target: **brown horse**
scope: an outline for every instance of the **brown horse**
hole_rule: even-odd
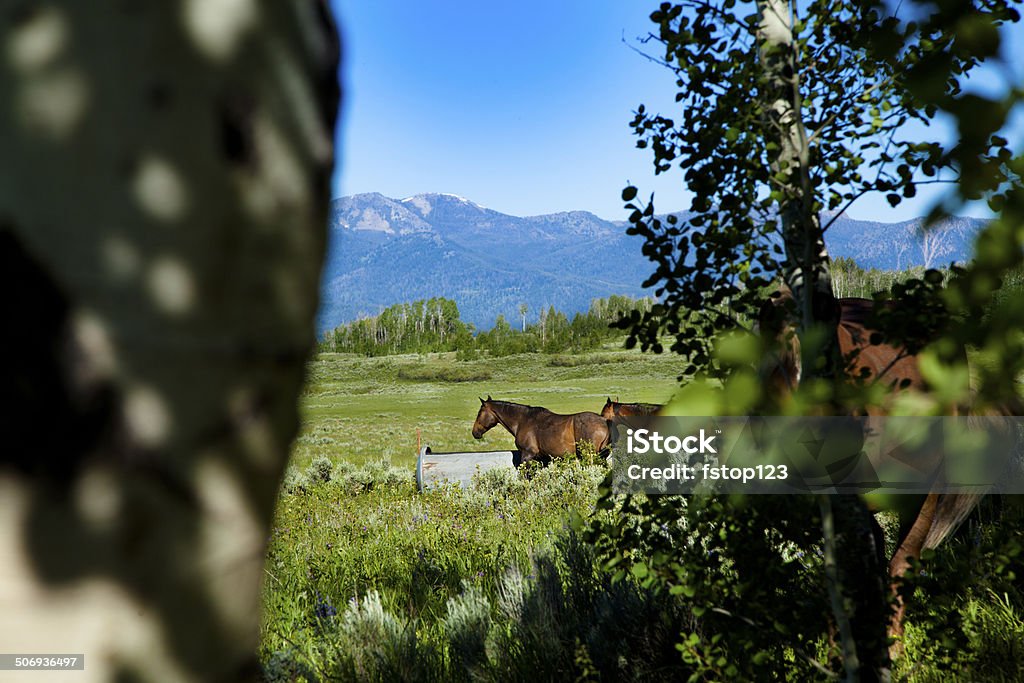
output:
[[[892,392],[898,390],[924,391],[928,388],[920,371],[917,358],[904,348],[884,343],[875,345],[870,344],[870,337],[874,331],[867,326],[867,321],[876,304],[873,300],[861,298],[836,299],[840,311],[837,335],[841,354],[848,360],[847,375],[865,382],[884,382]],[[761,367],[762,378],[770,395],[781,404],[797,387],[802,375],[799,340],[795,334],[796,324],[785,315],[784,310],[793,299],[791,292],[784,286],[762,309],[759,321],[759,329],[768,349]],[[871,406],[864,411],[869,415],[885,415],[884,407]],[[962,358],[966,364],[966,353]]]
[[[873,300],[858,298],[838,299],[839,321],[836,333],[840,350],[847,362],[846,374],[850,381],[882,382],[891,393],[906,391],[927,391],[929,387],[920,370],[917,356],[900,346],[869,343],[874,330],[866,323],[875,304]],[[896,506],[900,519],[900,530],[896,549],[889,562],[889,575],[894,582],[905,574],[913,558],[918,558],[923,550],[936,547],[958,527],[981,499],[981,494],[950,494],[933,492],[925,496],[900,496]],[[787,312],[793,296],[785,286],[762,309],[758,320],[760,333],[767,349],[761,368],[761,376],[769,395],[781,405],[797,387],[801,379],[800,346],[795,333],[796,325]],[[890,635],[901,635],[905,606],[899,600],[890,627]],[[869,406],[863,411],[870,416],[886,415],[886,406]],[[1012,407],[997,411],[1008,416],[1014,414]],[[965,351],[961,360],[966,364]]]
[[[622,417],[649,416],[657,415],[665,406],[661,404],[645,403],[625,403],[613,401],[609,396],[601,412],[601,416],[607,419],[612,419]]]
[[[514,436],[516,448],[520,451],[521,463],[527,463],[539,458],[546,459],[579,452],[579,442],[590,442],[598,454],[606,455],[613,439],[614,428],[609,421],[592,412],[585,412],[563,415],[554,413],[545,408],[495,400],[488,396],[487,400],[480,398],[481,405],[472,429],[473,438],[481,439],[486,432],[499,423]]]

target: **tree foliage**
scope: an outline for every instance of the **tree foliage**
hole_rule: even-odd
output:
[[[376,316],[363,318],[338,327],[326,336],[324,345],[331,350],[369,355],[377,355],[446,350],[460,348],[471,334],[470,328],[460,320],[457,302],[441,297],[392,305]]]
[[[980,372],[979,399],[1016,403],[1015,379],[1024,371],[1023,301],[997,294],[1005,276],[1021,264],[1024,235],[1023,163],[999,134],[1010,108],[1022,97],[1019,86],[989,100],[965,89],[965,81],[979,64],[1000,54],[1000,25],[1020,20],[1010,1],[914,3],[925,19],[910,22],[894,15],[894,7],[870,0],[786,3],[689,0],[663,5],[650,16],[657,28],[646,44],[661,46],[655,58],[676,73],[678,109],[670,116],[639,107],[632,122],[638,147],[651,150],[656,175],[678,169],[694,198],[689,221],[656,214],[653,197],[641,202],[638,187],[628,186],[621,195],[631,213],[629,233],[645,237],[644,251],[657,267],[647,281],[661,301],[647,314],[634,313],[619,324],[629,331],[628,343],[659,352],[666,333],[672,350],[689,360],[686,374],[724,379],[722,386],[695,381],[682,389],[677,406],[704,414],[731,414],[761,408],[751,369],[761,352],[725,353],[734,332],[749,328],[768,291],[781,279],[795,291],[805,365],[820,372],[797,391],[805,409],[837,397],[815,389],[818,378],[839,380],[839,366],[829,364],[827,343],[807,344],[819,322],[828,333],[832,267],[823,240],[833,218],[868,193],[881,193],[894,207],[924,184],[947,183],[956,191],[929,218],[938,219],[964,199],[986,197],[999,215],[978,238],[974,262],[947,275],[935,270],[892,284],[888,293],[903,303],[876,320],[887,338],[922,352],[937,414],[968,398],[948,370],[963,345],[974,345],[995,360]],[[773,657],[774,667],[758,670],[753,664],[783,639],[796,654],[828,639],[822,622],[809,619],[800,605],[821,598],[824,568],[804,564],[806,583],[786,593],[794,578],[785,554],[827,552],[829,534],[816,527],[830,509],[837,511],[838,553],[847,586],[874,569],[855,561],[873,554],[859,537],[857,501],[837,499],[815,510],[800,500],[718,499],[685,505],[663,498],[617,501],[607,491],[602,506],[621,506],[618,520],[594,522],[587,537],[601,548],[608,566],[643,577],[692,602],[703,615],[693,634],[681,634],[683,653],[707,662],[707,678],[771,678],[790,665],[784,657]],[[867,589],[845,603],[877,623],[885,621],[877,593]],[[925,125],[948,113],[959,123],[957,144],[944,147]],[[864,619],[858,616],[857,654],[863,655],[878,644],[864,641]],[[862,674],[886,675],[884,658],[874,657]],[[828,652],[818,652],[810,666],[835,666]],[[717,561],[718,553],[730,559],[709,575],[700,567]],[[840,621],[845,610],[833,590],[832,613]],[[744,556],[746,546],[757,547],[761,563]],[[767,40],[773,22],[790,30]],[[786,536],[787,528],[805,528],[802,537]],[[744,534],[753,518],[758,531]],[[802,629],[821,629],[809,639]]]
[[[665,332],[673,339],[670,349],[689,359],[688,374],[703,372],[721,376],[727,372],[711,351],[721,333],[745,326],[764,299],[764,291],[775,279],[812,266],[784,234],[785,216],[793,207],[819,221],[821,234],[805,234],[805,243],[817,244],[835,216],[867,193],[883,193],[893,205],[914,196],[919,185],[970,179],[964,186],[977,195],[978,174],[993,177],[993,164],[1007,160],[1006,140],[992,135],[1004,119],[1005,103],[983,117],[989,133],[971,132],[972,154],[946,149],[909,122],[928,123],[941,111],[935,95],[955,109],[971,109],[977,96],[963,94],[962,82],[993,49],[984,39],[954,40],[953,25],[901,23],[879,3],[865,1],[793,3],[790,85],[795,116],[804,136],[806,159],[798,179],[792,166],[780,168],[780,123],[771,110],[775,84],[758,47],[758,4],[728,1],[717,3],[695,1],[663,5],[650,16],[657,28],[648,41],[663,48],[657,57],[677,75],[677,117],[651,113],[641,104],[632,123],[638,147],[651,150],[656,175],[679,167],[693,198],[689,222],[656,215],[653,201],[637,201],[638,189],[630,185],[622,194],[631,213],[629,233],[645,236],[644,250],[657,267],[645,284],[654,288],[662,303],[646,315],[635,314],[621,324],[630,331],[629,343],[659,351]],[[967,14],[972,37],[1017,16],[1005,3],[979,3]]]

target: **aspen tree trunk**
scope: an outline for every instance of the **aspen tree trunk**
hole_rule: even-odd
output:
[[[0,271],[4,333],[0,344],[0,608],[0,650],[8,653],[85,654],[85,670],[60,675],[60,680],[223,681],[255,679],[260,591],[266,540],[290,441],[297,430],[296,404],[306,358],[313,347],[318,284],[324,247],[337,93],[337,40],[324,6],[313,2],[274,0],[143,0],[99,3],[0,0]],[[40,681],[53,675],[4,671],[1,679]]]
[[[760,18],[758,35],[761,60],[766,72],[764,95],[770,134],[780,150],[771,161],[776,190],[781,194],[780,219],[786,257],[784,278],[798,303],[800,327],[803,332],[822,324],[836,327],[838,317],[831,285],[830,263],[817,210],[811,178],[811,150],[801,113],[801,95],[798,65],[796,61],[790,7],[786,0],[763,0],[758,3]],[[805,372],[818,374],[811,353],[820,357],[820,344],[803,350]],[[834,368],[826,366],[825,372],[834,372]]]
[[[781,195],[779,216],[786,257],[783,275],[795,298],[800,334],[800,381],[822,379],[834,385],[841,380],[843,365],[836,334],[840,311],[832,289],[829,258],[823,236],[811,178],[812,152],[801,114],[802,100],[791,9],[787,0],[759,0],[758,52],[766,73],[763,91],[769,134],[779,150],[770,163],[776,185],[773,189]],[[846,681],[889,680],[889,665],[886,637],[887,619],[884,557],[876,533],[877,526],[863,502],[855,496],[819,497],[824,539],[826,581],[840,638]]]

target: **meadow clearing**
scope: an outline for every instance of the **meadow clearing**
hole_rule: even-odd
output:
[[[265,570],[260,658],[268,681],[352,681],[687,680],[721,680],[731,670],[716,657],[700,659],[701,644],[681,653],[682,643],[709,636],[687,601],[653,590],[634,574],[616,582],[580,534],[594,510],[605,468],[574,460],[557,462],[527,480],[508,472],[489,473],[468,489],[453,487],[421,494],[415,488],[416,433],[437,451],[511,449],[513,439],[498,426],[478,442],[469,434],[481,395],[544,406],[557,412],[598,411],[608,395],[632,401],[666,402],[677,386],[678,357],[607,348],[576,355],[525,354],[460,362],[453,353],[375,357],[321,353],[311,362],[300,408],[303,421],[278,503]],[[937,555],[929,571],[934,582],[958,576],[955,591],[940,585],[908,615],[907,651],[894,670],[896,680],[946,680],[955,671],[974,680],[1018,680],[1024,676],[1024,621],[1021,616],[1020,554],[1008,558],[997,526],[983,528],[972,523]],[[821,679],[821,670],[782,647],[763,670],[765,680]],[[821,553],[801,553],[796,572],[816,586]],[[814,655],[823,665],[834,665],[823,637]],[[935,638],[956,628],[954,641]]]
[[[570,515],[589,516],[604,469],[570,461],[547,469],[528,482],[501,472],[467,491],[453,488],[421,495],[415,492],[416,434],[438,451],[511,449],[512,437],[499,427],[477,442],[470,433],[481,395],[544,406],[558,412],[599,411],[608,395],[649,402],[667,402],[677,385],[679,359],[608,347],[592,353],[573,355],[525,354],[458,362],[453,353],[369,357],[321,352],[311,363],[300,405],[302,424],[278,506],[265,579],[262,659],[270,680],[447,680],[481,676],[493,680],[519,680],[531,669],[547,670],[553,677],[573,669],[588,644],[561,649],[538,641],[573,640],[583,621],[596,621],[594,610],[612,610],[614,600],[648,601],[632,586],[611,587],[595,573],[592,552],[566,531]],[[631,641],[616,630],[617,649],[594,643],[592,648],[606,658],[617,652],[601,669],[625,667]],[[573,601],[562,595],[565,559],[587,569],[577,574]],[[664,653],[675,663],[674,634],[655,619]]]
[[[381,460],[412,469],[416,455],[416,429],[420,430],[422,442],[439,451],[500,450],[513,447],[513,440],[502,428],[494,429],[478,442],[469,432],[479,407],[479,396],[543,406],[557,413],[600,411],[608,396],[619,396],[622,400],[664,403],[672,396],[682,366],[678,357],[627,351],[611,346],[600,351],[576,355],[523,354],[456,362],[455,353],[398,355],[369,358],[348,354],[321,353],[310,366],[307,386],[300,403],[303,426],[293,450],[291,465],[302,468],[321,455],[355,464]]]

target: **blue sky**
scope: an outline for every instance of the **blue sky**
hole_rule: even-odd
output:
[[[654,177],[648,150],[638,150],[628,124],[638,104],[671,115],[675,90],[673,73],[644,59],[628,46],[654,26],[646,19],[659,2],[588,0],[518,0],[512,3],[469,2],[453,0],[330,0],[340,19],[345,51],[342,75],[346,93],[338,136],[341,152],[334,182],[334,196],[376,191],[396,199],[423,192],[446,192],[462,195],[486,207],[514,215],[533,215],[581,208],[608,219],[625,219],[619,193],[628,182],[639,186],[643,196],[654,191],[659,212],[690,207],[678,171]],[[856,218],[894,222],[925,213],[936,193],[922,190],[918,199],[891,209],[882,197],[865,197],[847,213]],[[1016,26],[1010,39],[1017,78],[1024,72],[1024,28]],[[1006,77],[1006,69],[992,70],[978,79],[978,90],[997,90]],[[1021,140],[1024,126],[1016,125],[1014,138]],[[964,212],[983,217],[983,206]]]

